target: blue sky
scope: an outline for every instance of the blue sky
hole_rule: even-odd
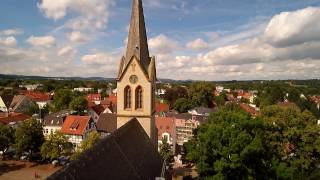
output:
[[[318,34],[320,15],[320,0],[203,0],[199,1],[191,0],[143,0],[150,50],[157,58],[158,78],[210,80],[275,79],[298,79],[319,78],[320,71],[319,66],[320,53],[316,50],[320,45]],[[124,50],[131,10],[131,0],[41,0],[22,1],[14,0],[2,0],[0,7],[0,73],[13,74],[55,76],[92,76],[115,77],[117,67]]]

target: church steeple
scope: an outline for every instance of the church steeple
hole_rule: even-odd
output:
[[[150,61],[148,45],[146,30],[143,11],[142,0],[133,0],[133,2],[131,20],[129,32],[128,42],[126,56],[124,65],[128,65],[127,64],[133,56],[137,57],[141,64],[145,69],[147,72]]]
[[[155,57],[149,57],[149,52],[144,17],[142,4],[142,0],[133,0],[132,14],[129,32],[127,51],[125,57],[122,57],[119,67],[117,82],[117,128],[122,126],[133,118],[136,118],[141,124],[145,131],[155,144],[157,143],[157,134],[155,120],[155,99],[156,77],[156,68]]]

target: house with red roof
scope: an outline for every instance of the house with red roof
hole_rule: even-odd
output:
[[[30,98],[32,101],[36,102],[39,107],[39,108],[43,108],[50,103],[50,102],[52,98],[50,94],[48,93],[44,93],[37,91],[27,91],[23,92],[23,96],[24,94],[25,96]]]
[[[103,100],[101,102],[102,105],[110,105],[111,104],[116,105],[117,103],[117,95],[115,94],[108,94],[110,95]]]
[[[88,111],[89,116],[93,119],[95,123],[98,121],[100,115],[104,112],[106,108],[104,106],[100,105],[97,105],[90,107]]]
[[[171,117],[156,117],[156,126],[158,130],[158,145],[161,145],[163,139],[169,144],[171,145],[173,152],[175,152],[176,136],[175,118]]]
[[[102,99],[101,94],[97,93],[98,94],[88,94],[86,97],[87,101],[93,103],[97,105],[100,104],[100,103]]]
[[[156,106],[155,104],[156,110],[156,114],[161,114],[165,113],[169,111],[169,105],[166,103],[156,102]]]
[[[114,94],[110,94],[109,97],[108,97],[101,101],[100,105],[102,105],[105,109],[104,113],[116,113],[117,111],[117,96]]]
[[[91,116],[82,116],[70,115],[68,116],[67,116],[62,126],[61,131],[62,133],[68,137],[69,142],[70,142],[73,144],[75,148],[79,148],[82,141],[86,138],[87,134],[93,130],[95,130],[95,125],[94,121],[89,117]]]
[[[5,125],[14,123],[12,124],[14,124],[27,120],[31,118],[31,116],[27,115],[27,114],[11,112],[10,113],[4,112],[6,113],[0,113],[0,123],[4,124]]]
[[[255,117],[260,113],[253,107],[249,106],[249,105],[244,103],[240,103],[240,108],[245,111],[249,113],[254,117]]]

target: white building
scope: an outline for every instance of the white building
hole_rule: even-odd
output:
[[[81,87],[77,88],[74,88],[73,91],[84,92],[88,92],[93,91],[93,88],[90,88]]]
[[[53,113],[45,117],[43,123],[43,133],[45,137],[47,137],[51,134],[56,133],[58,131],[60,131],[63,125],[64,121],[69,114],[70,114],[69,110],[65,110],[55,113]]]

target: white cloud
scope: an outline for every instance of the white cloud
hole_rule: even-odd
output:
[[[173,40],[162,34],[159,35],[150,39],[148,43],[149,44],[150,50],[157,54],[168,54],[173,52],[178,49],[179,49],[179,45],[177,41]]]
[[[70,41],[73,42],[85,42],[89,40],[88,36],[86,34],[82,33],[79,31],[73,31],[70,35]]]
[[[17,45],[17,41],[16,41],[15,37],[11,36],[3,38],[0,37],[0,45],[9,46],[16,46]]]
[[[27,39],[27,42],[33,46],[40,47],[52,47],[56,42],[54,37],[52,36],[42,36],[34,37],[36,36],[32,36]]]
[[[51,18],[55,20],[61,19],[62,18],[66,15],[66,11],[69,5],[71,4],[72,0],[53,0],[55,1],[49,0],[42,0],[41,2],[37,4],[39,9],[47,16],[45,17]]]
[[[5,29],[7,30],[0,31],[0,35],[3,36],[17,36],[23,34],[23,31],[20,29]]]
[[[207,50],[204,44],[196,46],[195,40],[187,46],[182,45],[172,37],[162,34],[150,39],[149,44],[151,54],[156,56],[156,60],[159,78],[186,79],[213,80],[222,80],[269,79],[314,78],[319,78],[320,70],[320,35],[314,32],[319,32],[319,23],[314,20],[319,19],[318,14],[319,8],[307,8],[301,10],[279,14],[270,19],[254,23],[250,22],[229,32],[199,32],[198,37],[208,36],[204,42],[208,44]],[[20,48],[16,46],[0,46],[0,72],[32,75],[36,74],[50,76],[94,76],[115,77],[121,55],[108,52],[103,52],[91,48],[89,53],[80,54],[80,60],[75,59],[77,52],[73,43],[64,41],[54,40],[43,42],[46,38],[30,37],[27,41],[34,46],[47,47],[52,47],[39,50],[39,48]],[[55,38],[68,36],[67,41],[76,42],[83,42],[85,37],[92,40],[107,23],[108,15],[99,12],[100,10],[90,12],[86,9],[71,9],[77,6],[75,4],[66,6],[65,13],[73,12],[71,20],[67,20],[60,32],[64,36],[53,34]],[[92,10],[96,10],[97,6],[90,7],[91,2],[85,6]],[[199,48],[199,52],[191,51],[187,48]],[[194,33],[185,39],[195,38]],[[52,18],[60,16],[51,14]],[[42,67],[37,66],[42,61]],[[197,44],[202,44],[200,39]],[[72,66],[74,71],[69,71]],[[3,39],[8,37],[0,37]]]
[[[62,48],[58,51],[58,54],[59,56],[72,57],[76,54],[77,51],[72,47],[71,46],[67,46]]]
[[[186,47],[190,49],[196,50],[207,49],[208,47],[208,43],[203,40],[204,39],[199,38],[195,40],[188,43],[187,43]]]
[[[320,39],[320,8],[311,7],[291,12],[284,12],[280,14],[273,17],[267,27],[264,34],[266,41],[271,43],[273,45],[282,47],[300,44],[311,41],[319,41]]]
[[[111,54],[101,53],[95,53],[97,54],[92,54],[84,55],[81,59],[82,62],[87,65],[108,65],[116,67],[117,65],[115,56],[109,55]]]

